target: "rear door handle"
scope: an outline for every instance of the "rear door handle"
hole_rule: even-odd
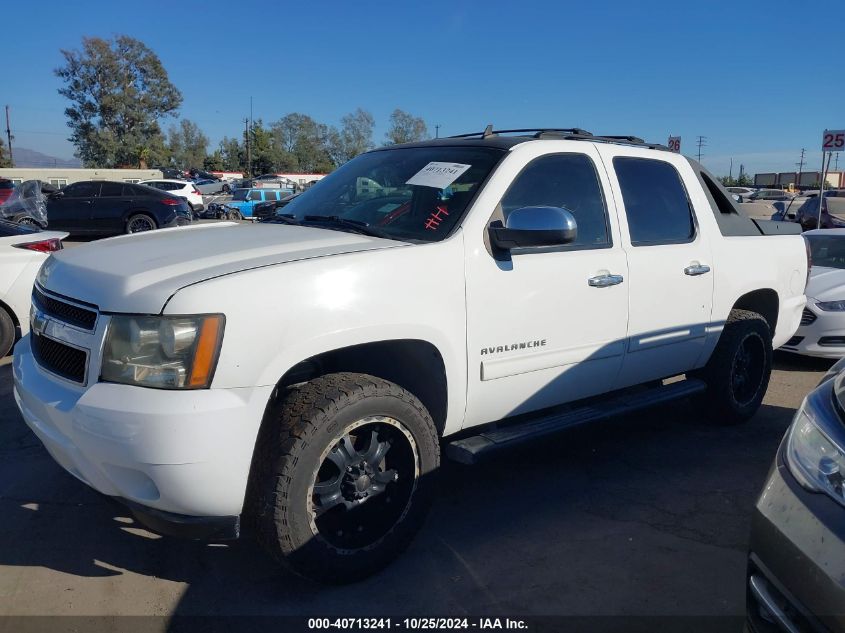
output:
[[[692,264],[684,269],[684,273],[689,276],[695,276],[702,275],[707,273],[711,270],[709,266],[701,264]]]
[[[592,287],[602,288],[620,284],[624,281],[623,275],[607,274],[603,274],[588,279],[588,285]]]

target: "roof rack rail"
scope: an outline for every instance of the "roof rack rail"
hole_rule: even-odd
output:
[[[588,131],[578,128],[537,128],[494,130],[492,125],[488,125],[484,131],[450,136],[449,138],[455,139],[476,137],[484,139],[503,134],[530,134],[532,138],[539,139],[584,140],[588,140],[596,142],[615,143],[644,147],[659,150],[668,150],[669,148],[661,144],[648,142],[639,137],[628,135],[595,135]]]
[[[486,138],[497,135],[503,134],[534,133],[539,139],[539,134],[546,133],[564,133],[591,136],[591,132],[578,128],[539,128],[517,129],[493,130],[492,125],[488,125],[484,132],[476,132],[450,136],[447,138],[466,138],[477,137]]]

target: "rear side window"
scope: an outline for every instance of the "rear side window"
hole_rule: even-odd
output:
[[[615,157],[613,162],[622,193],[632,245],[641,246],[690,242],[695,237],[695,226],[688,197],[678,172],[672,164],[659,160],[625,157]]]
[[[265,200],[269,201],[273,201],[277,200],[277,192],[273,191],[265,191]]]
[[[262,195],[260,191],[250,191],[248,196],[248,200],[254,201],[256,200],[260,201],[262,199]]]
[[[122,183],[112,182],[104,182],[101,190],[100,197],[119,197],[123,195],[124,186]]]
[[[97,193],[100,187],[100,182],[77,182],[63,189],[64,195],[66,197],[75,198],[94,197]]]
[[[595,166],[587,155],[572,153],[542,156],[529,163],[517,177],[504,196],[501,203],[505,223],[510,213],[517,209],[532,206],[549,206],[563,208],[571,212],[575,218],[577,226],[577,238],[569,247],[602,247],[611,245],[604,200]]]

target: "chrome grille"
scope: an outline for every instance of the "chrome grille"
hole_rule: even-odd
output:
[[[89,309],[48,296],[36,287],[34,287],[32,297],[33,301],[42,312],[59,320],[72,325],[88,330],[93,330],[97,319],[97,312]]]
[[[77,383],[84,384],[87,361],[87,353],[82,350],[69,346],[37,333],[32,332],[31,345],[34,357],[40,365],[52,373]]]
[[[811,311],[807,308],[803,309],[800,325],[805,326],[811,324],[817,320],[817,316]]]

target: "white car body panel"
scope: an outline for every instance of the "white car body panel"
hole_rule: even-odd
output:
[[[807,304],[803,321],[808,323],[798,328],[793,339],[780,348],[786,351],[812,356],[835,359],[845,357],[845,345],[818,344],[822,337],[838,337],[845,340],[845,311],[831,311],[819,309],[818,302],[845,301],[845,270],[841,269],[814,266],[811,270],[810,279],[806,290]],[[841,231],[845,233],[844,229],[822,230],[827,231]],[[800,343],[795,341],[800,338]],[[807,315],[808,311],[812,316]]]
[[[18,248],[13,245],[53,239],[63,240],[69,234],[50,230],[23,235],[0,237],[0,304],[8,308],[19,328],[22,337],[29,331],[29,314],[33,284],[39,269],[48,258],[48,254],[31,250]]]
[[[140,181],[139,184],[151,186],[151,183],[169,183],[181,185],[181,188],[168,190],[164,192],[180,197],[185,198],[188,202],[192,209],[197,210],[204,208],[203,198],[201,193],[195,193],[197,190],[192,182],[172,179],[157,179],[153,180]]]
[[[256,435],[271,393],[286,371],[318,354],[366,343],[407,339],[428,342],[444,361],[448,398],[444,435],[520,413],[699,368],[707,362],[731,310],[746,293],[763,290],[776,292],[774,346],[782,345],[797,328],[805,301],[806,259],[803,242],[797,235],[725,237],[691,166],[682,156],[638,147],[564,140],[539,140],[513,146],[471,204],[458,228],[442,242],[414,244],[324,229],[279,225],[202,225],[113,238],[56,254],[38,277],[44,290],[97,305],[101,313],[94,331],[79,333],[53,323],[48,331],[58,337],[67,336],[89,351],[87,386],[60,381],[34,361],[28,336],[17,346],[14,366],[15,394],[27,422],[64,467],[100,491],[166,511],[202,516],[240,513]],[[612,248],[513,253],[509,266],[493,259],[483,242],[492,213],[517,173],[534,157],[561,152],[585,153],[595,162],[610,218]],[[176,392],[98,382],[101,351],[110,312],[167,315],[223,313],[227,323],[211,388]],[[623,202],[613,168],[614,156],[643,157],[671,162],[682,176],[695,212],[699,232],[689,244],[631,247]],[[625,282],[609,288],[589,288],[586,280],[605,271],[623,276]],[[691,277],[682,269],[696,262],[710,266],[709,274]],[[482,353],[501,346],[507,353]]]

